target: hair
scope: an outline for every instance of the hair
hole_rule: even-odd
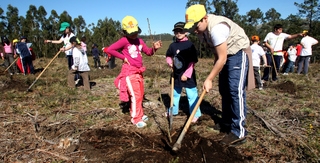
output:
[[[274,30],[278,30],[279,29],[284,27],[280,24],[276,24],[274,27]]]
[[[84,35],[81,39],[82,42],[85,42],[86,41],[86,37]]]
[[[1,40],[3,41],[1,42],[4,47],[6,45],[4,44],[10,45],[11,43],[9,39],[8,38],[4,39],[3,40],[3,36]]]
[[[68,27],[66,29],[68,28],[69,30],[69,34],[63,33],[63,35],[61,36],[66,37],[68,35],[69,36],[72,32],[73,34],[73,31],[70,26]]]

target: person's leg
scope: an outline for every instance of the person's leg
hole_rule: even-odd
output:
[[[67,81],[68,87],[73,88],[75,88],[74,75],[76,72],[74,70],[70,69],[69,71],[68,69]]]
[[[235,55],[231,57],[229,57],[226,65],[228,68],[228,78],[230,97],[231,101],[230,105],[229,110],[223,110],[228,112],[231,123],[231,132],[239,138],[245,137],[246,133],[246,129],[244,128],[246,116],[247,109],[246,104],[246,96],[245,89],[247,77],[248,69],[248,60],[247,56],[244,52],[240,51]]]
[[[131,118],[132,116],[131,122],[134,124],[136,124],[143,120],[142,119],[143,115],[144,115],[142,106],[143,94],[144,93],[143,89],[143,79],[141,74],[133,74],[126,78],[126,81],[128,90],[130,97],[131,103],[130,112]]]
[[[4,64],[7,69],[10,65],[9,54],[4,53]],[[8,71],[11,75],[13,72],[12,73],[11,68],[9,68]]]
[[[274,60],[276,68],[273,68],[272,79],[274,81],[278,80],[277,79],[277,75],[279,71],[280,67],[280,63],[282,58],[282,56],[280,56],[274,55],[273,58],[274,56]]]
[[[80,76],[81,76],[83,81],[84,89],[90,91],[90,85],[89,78],[89,74],[86,70],[85,72],[80,72]]]
[[[198,91],[196,87],[192,87],[194,88],[185,88],[188,100],[189,106],[189,110],[190,114],[191,114],[195,106],[199,99]],[[198,107],[196,112],[194,116],[195,118],[199,118],[201,116],[201,112],[200,107]]]
[[[15,60],[13,54],[11,53],[12,54],[8,54],[10,66],[14,61]],[[11,69],[11,72],[14,73],[18,73],[17,68],[15,64],[13,64],[10,69]]]
[[[33,74],[35,74],[34,69],[34,67],[32,62],[32,58],[33,57],[29,56],[25,58],[27,58],[27,63],[30,69],[30,73]]]
[[[231,102],[232,100],[230,96],[230,88],[228,80],[228,72],[229,64],[228,60],[219,74],[219,92],[221,96],[222,100],[222,115],[221,122],[219,123],[221,128],[220,131],[221,132],[226,132],[226,133],[230,132],[230,127],[232,122],[232,118],[229,112],[230,112],[231,108]]]
[[[305,57],[304,56],[300,56],[299,58],[298,65],[297,73],[300,74],[302,70],[302,67],[304,63]]]
[[[72,55],[67,55],[68,67],[69,71],[70,70],[72,65],[73,65],[73,59]]]
[[[262,80],[266,81],[270,80],[269,79],[270,68],[264,68],[264,72],[262,78]],[[271,66],[272,60],[271,56],[268,52],[266,55],[267,63],[267,65]]]
[[[292,62],[292,65],[290,69],[290,72],[293,73],[295,68],[295,62]]]
[[[303,74],[306,75],[308,73],[308,69],[310,61],[310,56],[306,56],[304,62]]]
[[[261,88],[262,86],[260,76],[260,72],[259,74],[260,68],[258,67],[253,67],[254,71],[254,75],[256,84],[256,87]]]
[[[25,76],[28,72],[27,61],[26,62],[27,58],[26,60],[27,57],[25,57],[21,59],[22,63],[23,71]]]
[[[289,72],[291,69],[293,65],[293,62],[289,60],[286,68],[284,72],[285,73],[289,73]]]
[[[100,57],[97,58],[98,68],[101,68],[101,64]]]
[[[173,99],[169,99],[172,100],[173,100],[172,114],[174,115],[178,115],[179,111],[179,105],[182,89],[182,87],[174,87],[173,95]]]

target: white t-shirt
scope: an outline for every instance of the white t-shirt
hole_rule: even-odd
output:
[[[295,62],[297,57],[297,52],[296,48],[291,48],[293,49],[288,48],[287,53],[288,51],[288,59],[293,62]]]
[[[312,55],[312,45],[317,44],[318,42],[317,40],[309,36],[304,36],[306,37],[302,38],[301,43],[303,46],[301,53],[300,57],[301,56],[308,56]]]
[[[266,37],[265,36],[264,42],[267,42],[273,49],[276,54],[273,55],[278,55],[283,56],[283,53],[282,52],[278,52],[278,51],[282,51],[283,49],[283,44],[284,40],[288,38],[291,35],[284,33],[280,33],[279,35],[275,35],[273,32],[269,32]]]
[[[226,41],[230,34],[230,29],[227,25],[223,23],[220,23],[216,25],[212,28],[210,35],[211,35],[212,42],[214,46],[217,46],[221,44]]]
[[[67,34],[64,38],[63,35],[60,39],[61,41],[62,39],[64,43],[64,47],[67,47],[71,46],[71,45],[70,41],[69,41],[71,37],[76,36],[72,33],[68,36]],[[66,55],[73,55],[71,53],[71,49],[67,50],[65,52]]]
[[[252,54],[252,58],[253,66],[256,67],[260,67],[260,60],[261,56],[265,55],[265,52],[262,47],[257,44],[252,44],[251,46]]]
[[[86,52],[82,49],[80,50],[77,48],[72,48],[69,50],[73,52],[72,53],[71,55],[73,56],[73,63],[72,68],[77,67],[78,67],[78,71],[82,71],[82,72],[86,71],[90,71],[90,68],[88,64],[88,60]]]

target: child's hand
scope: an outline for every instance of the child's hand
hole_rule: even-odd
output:
[[[181,76],[181,81],[187,81],[188,78],[184,75]]]
[[[129,66],[130,64],[127,58],[126,57],[123,61],[125,62],[123,63],[127,63]]]
[[[160,39],[159,41],[153,43],[153,47],[156,49],[158,49],[162,47],[162,43]]]

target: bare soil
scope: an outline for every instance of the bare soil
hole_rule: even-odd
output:
[[[189,116],[189,111],[187,99],[184,92],[180,101],[180,115],[174,118],[172,131],[168,132],[168,119],[162,115],[170,105],[170,86],[169,82],[170,70],[165,65],[163,56],[155,56],[151,59],[145,59],[147,70],[145,74],[145,91],[146,99],[143,104],[145,113],[149,117],[148,126],[142,129],[137,128],[131,124],[128,112],[120,109],[119,104],[118,94],[113,84],[113,80],[120,70],[119,61],[114,69],[94,69],[89,73],[93,84],[91,92],[86,92],[80,87],[74,90],[66,87],[65,58],[59,58],[54,63],[41,77],[33,87],[31,92],[25,92],[41,71],[34,75],[15,75],[11,77],[4,72],[4,67],[0,68],[1,81],[0,86],[1,96],[0,109],[0,119],[2,123],[0,127],[0,162],[123,162],[127,163],[136,162],[152,163],[159,162],[177,163],[200,162],[210,163],[233,162],[319,162],[319,105],[317,101],[320,97],[318,85],[311,86],[303,84],[306,80],[310,83],[318,83],[320,78],[317,71],[311,69],[308,77],[289,74],[292,76],[280,76],[280,80],[276,82],[266,82],[264,91],[254,90],[247,92],[248,113],[247,118],[247,128],[249,132],[246,143],[236,147],[222,146],[219,142],[223,135],[211,127],[220,121],[221,113],[221,98],[218,91],[217,82],[214,82],[214,89],[206,95],[200,106],[203,115],[197,123],[191,125],[182,142],[181,148],[176,152],[172,151],[172,147],[176,141]],[[211,60],[201,58],[196,67],[198,80],[199,90],[204,79],[210,70]],[[39,59],[35,61],[36,68],[42,69],[50,59]],[[158,62],[163,59],[163,64]],[[319,65],[311,65],[315,67]]]

